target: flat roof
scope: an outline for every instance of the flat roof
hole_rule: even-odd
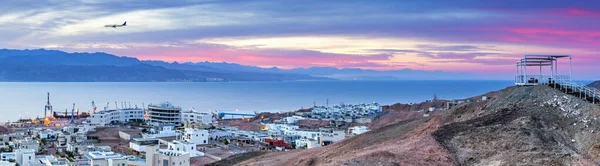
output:
[[[85,156],[89,159],[103,159],[120,158],[124,156],[122,155],[117,153],[111,152],[107,152],[96,151],[92,152],[89,152],[84,155]]]

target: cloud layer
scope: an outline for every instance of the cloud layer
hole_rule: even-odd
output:
[[[319,66],[372,69],[379,70],[410,69],[470,72],[475,74],[494,73],[500,78],[514,74],[514,62],[524,54],[541,53],[574,55],[574,70],[581,79],[599,78],[598,72],[583,72],[600,69],[600,59],[597,55],[600,42],[600,1],[483,1],[467,0],[445,1],[311,1],[281,1],[259,0],[235,1],[231,0],[164,1],[98,1],[92,0],[78,1],[55,0],[47,2],[29,1],[0,1],[0,44],[10,48],[51,48],[77,52],[85,51],[110,53],[147,59],[174,61],[222,61],[267,67],[293,68]],[[128,20],[128,26],[121,28],[104,28],[104,24],[118,24]]]

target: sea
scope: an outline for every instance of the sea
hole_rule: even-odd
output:
[[[100,111],[105,108],[111,109],[124,107],[123,103],[131,107],[168,102],[185,110],[192,109],[205,112],[219,111],[262,112],[281,112],[292,111],[317,105],[355,104],[376,102],[385,105],[397,103],[415,103],[432,99],[434,94],[441,99],[460,99],[470,97],[505,88],[514,84],[509,80],[487,80],[483,81],[463,80],[417,80],[413,81],[300,81],[278,82],[66,82],[0,82],[0,122],[15,121],[20,118],[44,117],[44,107],[47,101],[47,93],[50,93],[50,102],[53,107],[54,111],[63,113],[68,110],[69,116],[74,103],[76,109],[82,112],[92,111],[92,100]]]

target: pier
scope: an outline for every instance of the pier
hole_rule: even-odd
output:
[[[559,89],[565,93],[573,95],[585,100],[594,104],[600,104],[600,90],[577,83],[572,80],[572,55],[523,55],[525,57],[516,62],[516,68],[515,85],[520,86],[548,85],[555,89]],[[558,59],[567,59],[569,60],[568,75],[559,75]],[[539,74],[528,73],[527,67],[537,70],[539,69]],[[544,69],[550,70],[549,74],[544,74]]]

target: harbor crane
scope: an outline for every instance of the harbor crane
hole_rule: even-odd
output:
[[[118,105],[116,100],[115,102],[115,106],[116,108],[114,109],[118,109]]]
[[[75,107],[75,103],[73,103],[72,114],[70,123],[73,124],[75,123],[74,120]]]
[[[46,118],[48,117],[47,114],[49,110],[51,116],[53,115],[53,111],[52,106],[50,103],[50,95],[48,91],[47,94],[47,103],[45,107],[45,114],[44,118]]]
[[[97,112],[97,108],[94,101],[92,101],[93,113],[96,113]]]
[[[107,102],[107,104],[104,108],[104,110],[107,110],[109,106],[110,102]]]

